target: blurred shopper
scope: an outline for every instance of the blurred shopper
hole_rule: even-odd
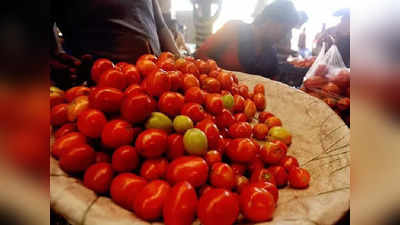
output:
[[[299,33],[298,44],[299,53],[303,58],[307,58],[310,54],[310,52],[309,50],[306,46],[306,29],[304,26],[303,28],[300,34]]]
[[[184,37],[184,31],[185,27],[176,20],[170,20],[167,24],[172,33],[173,36],[177,47],[180,53],[183,53],[190,54],[190,51],[186,44]]]
[[[214,59],[221,67],[225,69],[244,72],[252,74],[258,74],[269,78],[277,72],[277,63],[278,65],[277,54],[274,45],[288,34],[292,28],[298,24],[298,14],[292,2],[285,0],[277,0],[264,8],[263,12],[257,16],[252,24],[247,24],[240,21],[231,21],[227,23],[216,33],[206,40],[204,44],[200,47],[196,53],[196,57],[205,59],[210,58]]]

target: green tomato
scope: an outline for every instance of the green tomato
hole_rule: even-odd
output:
[[[224,95],[222,98],[223,102],[225,108],[231,110],[234,105],[234,97],[230,94],[226,94],[228,95]]]
[[[183,138],[184,147],[187,153],[191,154],[192,155],[205,155],[208,149],[208,144],[207,137],[204,132],[199,129],[195,128],[193,128],[186,131]]]
[[[164,114],[159,112],[153,112],[151,116],[147,121],[145,125],[146,129],[152,128],[157,129],[161,129],[167,132],[170,132],[172,129],[172,122],[170,118]]]
[[[176,132],[177,131],[179,133],[183,133],[187,130],[193,128],[193,121],[187,116],[182,115],[177,115],[173,121],[173,126]]]
[[[271,128],[268,133],[267,140],[270,141],[279,140],[283,142],[287,145],[290,145],[292,137],[289,131],[288,131],[282,127],[277,126]]]

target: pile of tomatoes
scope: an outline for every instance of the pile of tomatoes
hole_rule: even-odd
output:
[[[296,158],[287,154],[292,138],[290,132],[283,128],[281,120],[269,112],[264,111],[266,107],[265,91],[263,84],[257,84],[251,94],[247,85],[240,84],[235,74],[221,70],[213,60],[196,60],[190,57],[177,59],[172,53],[164,52],[158,58],[153,55],[142,55],[134,66],[121,61],[115,65],[108,59],[99,59],[92,65],[91,76],[97,85],[93,87],[78,86],[65,91],[51,87],[51,122],[55,138],[51,153],[59,162],[60,167],[70,175],[82,178],[85,186],[100,195],[108,195],[118,205],[132,211],[141,218],[148,221],[162,220],[168,225],[191,224],[197,217],[203,225],[231,225],[240,218],[244,222],[258,222],[272,220],[279,196],[279,189],[289,184],[292,188],[307,188],[311,177],[305,168],[300,168]]]

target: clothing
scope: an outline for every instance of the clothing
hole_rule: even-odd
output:
[[[157,17],[161,17],[154,8],[154,0],[121,0],[117,1],[111,0],[54,0],[52,3],[52,18],[57,24],[64,36],[65,42],[65,48],[69,49],[75,57],[88,53],[98,57],[105,57],[115,61],[125,61],[134,63],[139,56],[145,53],[152,53],[158,55],[161,50],[157,30],[160,30],[166,24],[157,22],[159,21]]]

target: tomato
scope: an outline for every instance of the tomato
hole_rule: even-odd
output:
[[[91,69],[91,78],[94,82],[98,83],[98,82],[100,79],[100,77],[104,71],[114,68],[114,67],[113,63],[109,60],[108,59],[100,58],[95,61]]]
[[[165,176],[167,169],[168,165],[168,161],[164,158],[161,158],[157,159],[149,159],[144,161],[141,167],[140,171],[140,175],[144,178],[150,181],[153,180],[159,179],[163,179]]]
[[[234,83],[231,89],[232,96],[233,95],[239,95],[239,89],[237,84],[235,83]]]
[[[161,96],[158,102],[158,109],[169,116],[172,117],[179,115],[184,105],[184,98],[180,93],[174,92],[164,92]]]
[[[59,162],[60,163],[60,167],[65,171],[69,173],[73,173],[82,172],[86,170],[91,164],[95,162],[95,151],[89,145],[83,144],[77,144],[72,147],[65,149],[61,154]]]
[[[69,123],[65,124],[58,129],[55,133],[54,137],[57,139],[69,133],[77,131],[77,128],[75,123]]]
[[[143,80],[144,85],[143,87],[145,90],[150,96],[157,97],[161,96],[163,93],[169,91],[171,88],[171,83],[168,75],[165,71],[161,70],[157,70],[152,73],[146,77],[144,81]]]
[[[116,69],[110,69],[106,71],[100,76],[100,79],[98,83],[98,87],[110,87],[115,88],[120,90],[124,90],[126,88],[127,84],[126,79],[123,73],[120,71]]]
[[[65,150],[78,145],[87,143],[86,142],[86,139],[84,135],[78,132],[71,132],[67,134],[56,139],[52,147],[52,155],[58,159]]]
[[[264,95],[260,93],[256,93],[252,98],[256,106],[256,109],[259,111],[263,111],[266,107],[266,100]]]
[[[115,68],[121,71],[125,70],[123,69],[125,68],[131,65],[132,64],[130,64],[126,62],[118,62],[115,66]]]
[[[285,169],[284,167],[280,166],[272,166],[267,169],[274,175],[278,187],[282,187],[286,185],[287,185],[288,181],[288,174]]]
[[[264,112],[260,112],[258,116],[259,123],[264,123],[268,118],[273,117],[275,116],[273,114],[269,112],[263,111]]]
[[[146,94],[140,93],[136,93],[125,97],[122,103],[121,108],[121,113],[122,117],[132,123],[141,123],[145,121],[151,114],[152,112],[156,110],[157,105],[155,100],[153,98]]]
[[[113,173],[114,173],[112,169],[111,164],[107,163],[98,163],[91,165],[85,172],[83,182],[86,187],[92,190],[98,194],[104,194],[108,192],[113,178]]]
[[[203,194],[200,198],[197,211],[197,215],[202,225],[229,225],[233,224],[236,220],[239,214],[239,203],[238,198],[234,196],[231,192],[224,189],[216,189],[212,189]]]
[[[255,103],[252,100],[248,99],[246,101],[245,99],[244,106],[244,112],[250,121],[253,118],[256,113],[257,110],[256,107]]]
[[[257,149],[255,145],[250,139],[246,138],[239,138],[232,140],[229,144],[228,149],[227,147],[226,152],[228,156],[233,162],[242,163],[248,163],[252,161],[255,157],[257,152]]]
[[[50,100],[50,107],[54,107],[56,105],[60,104],[65,103],[64,92],[64,91],[53,86],[51,86],[50,89],[50,96],[49,94]]]
[[[277,204],[279,197],[279,191],[277,187],[277,186],[269,182],[258,181],[258,182],[251,183],[250,185],[253,186],[260,188],[262,188],[269,192],[273,197],[275,202],[275,204]]]
[[[326,92],[330,94],[342,95],[341,94],[341,89],[335,84],[331,82],[330,82],[326,84],[322,87],[322,91]]]
[[[235,114],[235,121],[238,122],[247,122],[248,120],[247,116],[243,113],[239,113]]]
[[[80,97],[76,97],[71,103],[70,102],[67,108],[67,116],[69,121],[72,122],[76,120],[76,119],[79,115],[81,113],[87,109],[89,108],[89,101],[87,96],[78,96]]]
[[[180,58],[175,61],[175,65],[178,70],[182,70],[184,65],[186,64],[186,60],[184,58]]]
[[[158,61],[161,61],[167,59],[175,59],[175,55],[173,53],[166,51],[168,52],[162,52],[159,56]]]
[[[275,209],[276,204],[273,197],[271,193],[264,189],[253,185],[248,185],[250,186],[245,187],[240,194],[240,208],[245,218],[253,222],[261,222],[271,220],[273,216]]]
[[[269,182],[275,185],[276,185],[276,180],[273,174],[268,170],[264,168],[261,168],[257,169],[252,172],[250,180],[251,182],[252,183],[260,181]]]
[[[255,159],[249,164],[248,165],[248,170],[252,173],[257,170],[259,169],[263,169],[264,167],[264,162],[260,159],[260,155],[258,154],[257,154]]]
[[[67,112],[68,104],[59,104],[51,108],[50,117],[50,121],[52,125],[59,126],[64,124],[69,121],[68,120]]]
[[[205,62],[207,62],[209,69],[210,73],[212,71],[216,71],[218,68],[218,66],[215,60],[209,59]]]
[[[215,78],[210,77],[206,78],[205,78],[202,83],[202,89],[210,93],[219,93],[221,89],[221,85],[219,81]]]
[[[205,94],[203,90],[202,90],[198,87],[191,87],[185,91],[185,95],[184,99],[186,103],[192,102],[193,103],[204,104],[205,98]]]
[[[181,70],[184,73],[192,74],[197,78],[199,75],[199,71],[195,64],[191,62],[187,62],[186,64],[185,62],[185,66],[184,64]]]
[[[182,72],[178,71],[169,71],[168,74],[171,84],[171,91],[177,91],[179,89],[183,88],[183,76]]]
[[[228,164],[220,162],[216,162],[218,163],[213,164],[211,168],[210,177],[210,183],[215,187],[220,188],[224,188],[228,190],[232,189],[235,183],[235,179],[233,170],[232,169]]]
[[[252,128],[250,124],[246,122],[236,122],[229,127],[229,133],[232,138],[250,138],[252,133]]]
[[[350,105],[350,98],[348,97],[344,97],[346,98],[341,98],[337,103],[337,105],[338,109],[343,111],[349,109]]]
[[[165,60],[160,60],[157,62],[157,66],[161,69],[165,70],[166,71],[172,71],[176,70],[175,64],[175,60],[173,59],[163,59]]]
[[[89,97],[90,105],[93,108],[97,109],[106,113],[111,113],[118,112],[120,109],[122,101],[123,101],[124,95],[120,90],[113,88],[95,88],[91,93]]]
[[[101,140],[105,147],[110,148],[117,148],[124,145],[128,145],[133,141],[134,137],[134,131],[131,125],[127,122],[123,120],[114,120],[107,122],[103,129],[101,136]]]
[[[168,136],[166,132],[162,130],[158,129],[146,129],[146,130],[139,134],[136,140],[135,145],[140,155],[146,158],[153,158],[161,156],[165,151],[166,153],[168,142]]]
[[[234,185],[236,190],[237,190],[238,194],[239,193],[243,190],[243,188],[250,184],[249,183],[248,179],[245,176],[241,175],[235,175],[235,185]]]
[[[260,93],[261,94],[265,95],[265,92],[264,85],[260,83],[259,83],[255,85],[253,90],[254,94]]]
[[[204,109],[200,104],[196,103],[185,103],[181,111],[181,114],[184,115],[188,116],[194,122],[198,122],[204,119],[205,115],[205,113]]]
[[[208,75],[209,75],[209,77],[217,78],[218,74],[219,76],[219,71],[215,70],[211,70],[213,71],[210,71]]]
[[[95,163],[105,162],[106,163],[111,163],[111,157],[107,154],[103,152],[96,152],[95,161]]]
[[[136,215],[143,219],[148,221],[152,221],[156,220],[162,216],[162,212],[164,205],[166,199],[168,195],[171,188],[167,182],[160,180],[154,180],[143,187],[136,196],[133,207]]]
[[[185,150],[184,148],[183,139],[183,135],[179,134],[172,134],[168,136],[168,143],[167,158],[170,160],[172,160],[184,155]]]
[[[222,96],[219,94],[207,94],[205,99],[205,103],[207,111],[213,113],[211,114],[217,115],[221,114],[224,107],[222,99]]]
[[[129,95],[133,94],[134,93],[145,93],[145,92],[141,86],[137,84],[131,84],[131,85],[127,87],[124,91],[124,95],[128,96]]]
[[[212,151],[208,151],[205,156],[205,159],[209,166],[213,165],[215,163],[220,162],[222,161],[222,157],[221,153],[215,150],[210,150]]]
[[[199,190],[199,195],[202,196],[203,195],[210,190],[214,189],[210,186],[206,184],[206,185],[201,186],[201,188]]]
[[[234,94],[234,102],[233,111],[236,113],[242,113],[244,110],[245,103],[245,99],[241,96],[236,94],[235,96]]]
[[[249,93],[249,89],[247,85],[243,84],[239,85],[238,86],[239,90],[239,94],[246,99],[250,97]]]
[[[138,71],[139,71],[142,76],[142,77],[146,77],[158,69],[157,65],[153,61],[144,59],[142,60],[138,60],[136,63],[136,67]]]
[[[254,125],[253,130],[253,135],[256,139],[261,140],[265,140],[268,133],[268,127],[267,125],[262,123],[257,123],[259,124]]]
[[[196,65],[198,69],[201,74],[208,74],[210,70],[210,67],[208,63],[200,59],[197,59],[195,62]]]
[[[224,72],[220,72],[217,77],[217,80],[219,80],[221,84],[222,89],[230,91],[234,82],[232,77],[230,73]]]
[[[196,212],[198,202],[196,192],[192,185],[186,181],[182,181],[173,186],[166,199],[164,204],[163,211],[163,217],[165,225],[188,225],[193,223]]]
[[[121,173],[113,179],[110,188],[110,194],[113,201],[125,208],[132,210],[133,208],[133,203],[137,195],[147,183],[145,179],[136,175],[132,173]]]
[[[243,175],[246,171],[246,166],[242,164],[238,163],[233,163],[231,166],[233,171],[235,175]]]
[[[310,175],[308,171],[306,169],[297,167],[293,167],[289,172],[289,176],[288,177],[290,186],[294,188],[301,189],[307,188],[309,184],[310,180]]]
[[[77,125],[77,126],[80,132],[85,135],[92,138],[97,138],[101,136],[102,131],[104,127],[107,122],[107,120],[105,116],[102,112],[95,109],[88,109],[84,111],[78,116]]]
[[[213,123],[213,121],[209,119],[204,119],[196,124],[195,128],[197,128],[201,130],[206,134],[207,138],[208,146],[210,146],[210,148],[214,149],[218,146],[219,134],[219,130],[215,123]]]
[[[216,118],[218,128],[222,129],[223,128],[228,128],[236,122],[235,118],[229,110],[225,109],[222,110],[222,111]]]
[[[149,60],[155,63],[157,62],[157,57],[155,55],[151,54],[144,54],[140,56],[137,61],[144,60]]]
[[[266,123],[269,128],[280,126],[282,126],[282,123],[280,119],[274,116],[271,116],[273,117],[269,117],[267,120],[266,118],[265,125]]]
[[[192,74],[184,74],[183,77],[183,88],[185,91],[192,87],[200,87],[200,84],[198,79]]]
[[[277,141],[270,142],[266,142],[262,148],[261,149],[260,154],[262,159],[265,163],[272,164],[279,164],[282,159],[286,156],[287,150],[287,146],[281,141],[277,140]]]
[[[139,72],[135,66],[133,65],[128,65],[124,67],[122,71],[125,78],[125,83],[126,81],[127,86],[134,84],[140,84],[141,80],[141,76]]]
[[[296,158],[292,156],[286,156],[282,158],[279,164],[285,168],[288,173],[289,173],[289,172],[292,168],[300,166],[299,165],[299,164]]]
[[[167,171],[166,178],[169,183],[174,184],[181,181],[187,181],[195,187],[199,187],[207,182],[208,174],[208,166],[206,161],[202,157],[192,156],[182,156],[172,161],[169,165]]]
[[[133,147],[129,145],[125,145],[120,147],[115,150],[112,156],[112,168],[117,172],[129,172],[136,169],[138,167],[139,163],[139,157],[136,148]]]

